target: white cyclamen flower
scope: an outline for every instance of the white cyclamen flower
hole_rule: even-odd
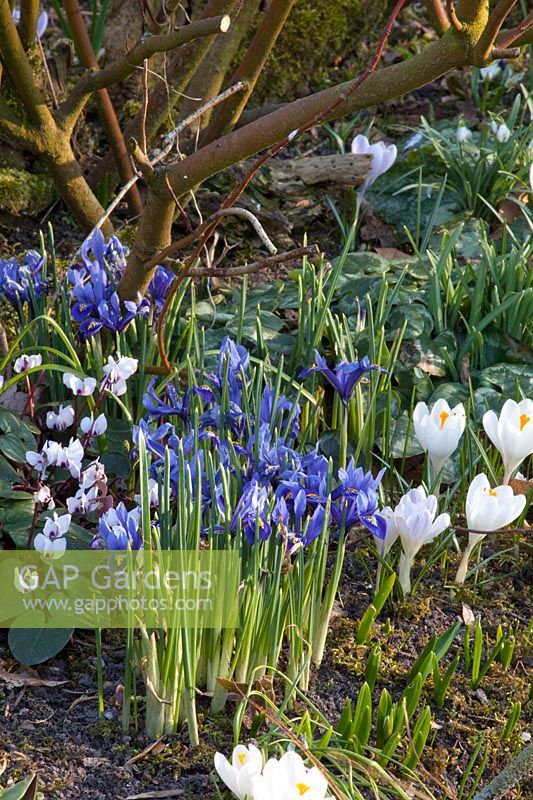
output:
[[[518,402],[510,399],[505,402],[499,417],[492,411],[487,411],[483,417],[483,424],[486,434],[502,456],[504,467],[504,484],[508,483],[513,473],[523,460],[533,453],[533,400],[527,399]]]
[[[411,588],[410,573],[414,558],[422,546],[432,541],[450,525],[450,516],[446,513],[437,516],[438,504],[437,498],[433,495],[426,496],[425,489],[421,486],[411,490],[403,496],[393,513],[393,520],[402,544],[402,554],[400,558],[399,575],[399,580],[405,595],[409,593]]]
[[[435,479],[449,457],[455,452],[466,425],[466,418],[464,406],[458,403],[452,410],[445,399],[440,399],[429,409],[425,402],[419,402],[416,406],[413,413],[413,423],[416,436],[421,446],[428,455],[432,471],[432,481]]]
[[[42,363],[42,357],[39,353],[34,355],[24,355],[17,358],[14,364],[14,370],[17,374],[33,368],[40,366]]]
[[[83,418],[80,423],[80,427],[83,433],[92,436],[101,436],[107,429],[107,420],[104,414],[100,414],[94,421],[93,416]]]
[[[366,136],[360,134],[353,139],[351,146],[351,153],[358,155],[370,155],[372,158],[370,168],[366,179],[360,190],[361,196],[371,184],[392,167],[397,157],[397,147],[393,144],[387,146],[382,142],[371,144]]]
[[[59,431],[63,431],[74,423],[74,409],[70,406],[63,406],[61,405],[57,413],[51,411],[47,412],[46,421],[47,428]]]
[[[214,766],[220,778],[239,800],[253,800],[252,787],[254,778],[260,774],[263,766],[263,760],[261,752],[252,743],[248,747],[241,745],[235,746],[230,763],[221,753],[216,753],[214,759]]]
[[[157,480],[150,478],[148,484],[148,494],[150,507],[155,508],[159,507],[159,485]],[[134,494],[134,501],[139,505],[141,505],[141,494]]]
[[[298,800],[303,797],[307,800],[325,800],[328,786],[327,780],[323,774],[317,767],[307,768],[301,757],[295,751],[287,751],[279,760],[270,758],[263,770],[263,774],[255,778],[253,785],[253,800]]]
[[[90,377],[82,379],[71,373],[64,373],[63,380],[64,385],[76,396],[89,396],[93,394],[96,387],[97,382],[95,378]]]
[[[3,376],[0,376],[0,392],[3,387],[5,380]]]
[[[126,380],[137,371],[138,360],[133,358],[125,357],[118,357],[116,361],[109,355],[108,362],[103,368],[105,376],[100,387],[108,389],[117,396],[123,395],[127,391]]]
[[[504,485],[492,488],[486,475],[481,473],[472,480],[468,491],[466,501],[466,515],[468,528],[479,531],[494,531],[508,525],[520,515],[525,507],[526,499],[524,495],[514,495],[511,486]],[[465,550],[455,579],[456,583],[464,583],[468,567],[469,559],[474,548],[484,538],[485,534],[470,533],[468,544]]]
[[[34,541],[34,545],[35,549],[48,554],[63,553],[66,549],[66,539],[64,538],[70,527],[71,519],[70,514],[59,516],[54,512],[53,517],[46,520],[43,532],[36,535]]]
[[[462,125],[457,128],[456,132],[456,136],[457,140],[460,144],[464,143],[472,137],[472,131],[464,125]]]
[[[47,506],[48,509],[52,509],[55,507],[55,503],[52,497],[51,491],[49,486],[43,485],[39,490],[33,493],[33,495],[35,502]]]

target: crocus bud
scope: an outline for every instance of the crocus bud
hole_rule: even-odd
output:
[[[457,141],[461,144],[465,142],[472,137],[472,133],[466,126],[462,125],[457,127],[456,135]]]
[[[419,402],[416,406],[413,413],[413,423],[416,437],[429,458],[432,474],[432,481],[436,478],[448,458],[455,452],[466,425],[465,407],[460,403],[452,409],[445,399],[440,399],[430,408],[423,402]]]
[[[486,434],[502,456],[504,467],[504,484],[508,483],[513,473],[523,460],[533,453],[533,400],[527,399],[518,402],[510,399],[505,402],[499,417],[492,411],[486,412],[483,417],[483,424]]]

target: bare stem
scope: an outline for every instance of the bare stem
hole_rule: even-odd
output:
[[[513,45],[519,45],[526,44],[531,42],[531,34],[533,31],[533,11],[517,27],[498,38],[497,43],[498,48],[507,48]],[[529,32],[530,36],[526,36]]]
[[[102,121],[121,179],[125,182],[130,181],[134,175],[126,145],[112,102],[107,89],[100,89],[96,94],[96,100]],[[98,64],[86,26],[77,0],[64,0],[65,8],[80,59],[87,68],[98,70]],[[143,206],[138,188],[132,185],[127,195],[127,200],[130,212],[133,216],[142,213]]]
[[[463,23],[459,19],[456,12],[455,7],[454,0],[446,0],[446,3],[448,15],[451,25],[455,30],[461,32],[464,28]]]
[[[450,22],[447,15],[441,0],[426,0],[426,4],[427,12],[431,22],[437,33],[442,34],[450,27]]]
[[[190,269],[188,276],[192,278],[205,277],[225,277],[223,278],[237,277],[258,272],[269,267],[292,261],[296,261],[306,256],[315,255],[318,251],[316,246],[310,246],[297,248],[293,250],[271,256],[256,262],[238,267],[233,267],[224,269],[204,267]]]

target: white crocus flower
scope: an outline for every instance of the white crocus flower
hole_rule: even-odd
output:
[[[82,379],[71,373],[64,373],[63,380],[64,385],[76,396],[89,396],[93,394],[95,390],[97,382],[95,378],[90,377]]]
[[[436,516],[438,508],[437,498],[433,495],[426,496],[425,489],[421,486],[411,490],[403,496],[393,513],[393,521],[402,543],[402,554],[400,558],[399,573],[399,581],[406,596],[411,590],[410,572],[416,555],[422,546],[432,541],[450,525],[450,516],[446,513]]]
[[[435,480],[448,458],[455,452],[466,425],[466,418],[464,406],[460,403],[452,409],[445,399],[440,399],[430,408],[423,402],[419,402],[414,409],[413,418],[413,423],[416,436],[420,444],[428,456],[431,467],[431,480]]]
[[[508,483],[513,473],[524,459],[533,453],[533,400],[527,399],[518,402],[510,399],[505,402],[499,417],[492,411],[487,411],[483,417],[483,424],[486,434],[502,456],[504,467],[504,484]]]
[[[461,144],[465,143],[469,139],[472,137],[472,131],[467,127],[463,125],[459,125],[456,131],[456,135],[457,141]]]
[[[83,418],[80,423],[80,427],[83,433],[92,436],[99,436],[106,432],[108,423],[105,414],[101,414],[94,420],[92,415],[88,417]]]
[[[45,554],[62,554],[66,549],[66,539],[64,538],[70,527],[71,519],[71,515],[67,514],[59,516],[54,512],[53,517],[46,520],[43,531],[35,536],[34,543],[35,549]]]
[[[486,474],[480,474],[473,479],[468,490],[466,501],[467,528],[479,531],[494,531],[508,525],[520,515],[525,507],[526,499],[524,495],[514,495],[512,488],[506,484],[492,489]],[[464,583],[471,554],[477,544],[483,540],[485,534],[470,533],[468,543],[464,553],[455,579],[456,583]]]
[[[254,780],[261,772],[263,765],[262,753],[251,743],[249,746],[239,745],[233,749],[231,762],[220,753],[216,753],[214,759],[214,766],[220,778],[239,800],[253,800],[252,785]]]
[[[36,28],[36,34],[39,39],[43,37],[47,29],[49,21],[49,16],[46,11],[42,11],[38,16]],[[20,20],[20,10],[18,7],[14,9],[12,13],[15,24],[18,24]]]
[[[295,751],[288,751],[279,759],[270,759],[264,767],[262,775],[256,777],[253,786],[253,800],[298,800],[302,797],[306,800],[325,800],[328,786],[327,780],[323,774],[317,767],[307,768],[301,757]]]
[[[35,367],[41,366],[42,362],[42,357],[39,353],[34,355],[24,355],[17,358],[14,364],[14,370],[16,373],[20,373]]]
[[[64,431],[74,423],[74,409],[70,406],[63,406],[61,405],[57,413],[51,411],[47,412],[46,419],[46,424],[49,429],[60,431]]]
[[[397,147],[393,144],[387,146],[382,142],[371,144],[366,136],[359,134],[353,140],[351,146],[351,153],[358,155],[370,155],[372,158],[370,168],[366,179],[359,191],[360,196],[364,195],[368,187],[378,179],[382,175],[391,168],[397,157]]]

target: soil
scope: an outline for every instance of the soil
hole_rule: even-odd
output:
[[[108,631],[104,636],[105,719],[98,718],[95,647],[91,632],[77,632],[65,650],[57,658],[36,668],[39,678],[66,682],[63,686],[20,689],[0,680],[0,763],[5,756],[8,766],[2,782],[37,772],[44,797],[54,800],[117,800],[147,793],[181,790],[184,798],[217,797],[213,781],[213,755],[217,749],[228,754],[232,747],[232,705],[226,713],[210,719],[207,700],[200,698],[201,747],[189,748],[186,729],[166,737],[156,749],[130,762],[151,743],[141,731],[124,735],[119,722],[124,649],[120,634]],[[437,797],[445,797],[445,786],[455,795],[467,763],[481,734],[488,748],[487,766],[482,784],[498,773],[533,731],[530,694],[533,654],[530,626],[533,617],[532,562],[527,560],[527,542],[519,543],[520,556],[490,562],[490,570],[481,575],[484,585],[471,586],[453,600],[438,567],[431,569],[414,597],[382,610],[369,644],[381,642],[382,660],[374,694],[375,703],[385,685],[396,700],[406,685],[406,675],[432,633],[441,634],[462,616],[463,602],[481,617],[485,634],[492,643],[499,624],[506,630],[518,623],[517,645],[509,671],[494,663],[477,690],[472,690],[461,660],[442,710],[433,706],[431,677],[425,684],[423,695],[433,710],[434,730],[423,756],[421,777]],[[333,724],[338,718],[347,697],[356,702],[369,649],[355,643],[358,621],[371,601],[371,580],[376,568],[364,533],[357,534],[348,547],[339,604],[334,611],[323,665],[313,673],[308,697]],[[522,716],[510,740],[502,743],[500,735],[512,702],[522,701]],[[9,654],[5,632],[0,635],[0,667],[12,671],[20,670]],[[532,780],[506,794],[507,800],[532,800]],[[506,546],[502,536],[493,536],[484,549],[484,557]],[[462,651],[462,630],[447,656],[445,663]]]

